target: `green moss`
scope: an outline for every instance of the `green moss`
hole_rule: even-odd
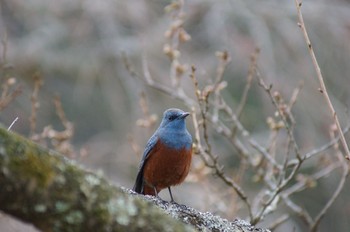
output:
[[[99,185],[100,183],[100,179],[95,176],[96,175],[89,174],[88,176],[87,174],[85,178],[86,180],[89,184],[89,185],[93,186],[95,185]]]
[[[7,155],[6,154],[6,149],[4,147],[0,147],[0,157],[3,156]]]
[[[46,206],[42,204],[37,204],[39,205],[35,205],[34,210],[39,213],[43,213],[46,212],[47,208]]]
[[[56,183],[58,184],[65,185],[66,183],[66,178],[62,175],[57,175],[55,178]]]
[[[119,224],[127,226],[130,222],[131,218],[134,216],[136,216],[138,211],[133,201],[128,199],[123,198],[119,198],[112,201],[110,201],[109,208],[110,213],[112,214],[116,214],[117,216],[117,218],[116,219]]]
[[[130,221],[130,216],[126,214],[119,214],[116,219],[119,224],[125,226],[129,225]]]
[[[22,179],[27,179],[33,181],[34,179],[36,185],[42,188],[44,188],[51,184],[55,175],[55,172],[52,166],[51,157],[47,156],[45,158],[41,156],[34,152],[34,153],[30,151],[25,154],[12,157],[11,161],[9,166],[15,170],[16,170],[16,175],[20,175]]]
[[[21,179],[26,180],[30,180],[34,186],[45,187],[52,183],[53,179],[55,175],[54,166],[54,162],[56,158],[53,156],[42,155],[46,152],[38,145],[31,142],[16,134],[12,133],[2,129],[0,131],[0,136],[2,139],[1,153],[7,157],[6,163],[8,161],[8,175],[14,174],[20,176]],[[12,170],[17,170],[13,173]],[[9,135],[5,134],[9,133]]]
[[[69,209],[70,207],[68,203],[61,201],[57,201],[55,204],[55,209],[57,213],[63,213]]]
[[[72,211],[66,215],[65,220],[67,223],[72,224],[76,224],[74,225],[81,224],[84,218],[84,217],[82,212],[75,210],[77,211]]]

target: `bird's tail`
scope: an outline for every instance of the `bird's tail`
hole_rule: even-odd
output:
[[[135,183],[133,187],[133,191],[137,192],[138,193],[143,193],[143,189],[144,185],[143,180],[143,170],[141,170],[143,169],[139,170]]]

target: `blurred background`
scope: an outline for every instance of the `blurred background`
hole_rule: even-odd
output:
[[[183,103],[146,85],[129,74],[123,61],[123,53],[127,56],[134,70],[142,75],[142,59],[147,60],[152,77],[160,83],[170,84],[170,61],[163,51],[163,47],[166,42],[164,35],[172,21],[171,15],[165,13],[164,8],[170,1],[152,0],[148,1],[132,0],[127,1],[107,0],[65,0],[55,1],[33,0],[0,0],[1,11],[0,24],[1,53],[2,57],[1,84],[10,77],[15,77],[18,84],[22,86],[22,92],[0,115],[0,122],[7,128],[17,116],[18,119],[11,129],[26,136],[30,136],[31,96],[34,86],[34,77],[39,75],[44,80],[38,96],[40,106],[37,113],[36,133],[40,133],[48,124],[57,130],[64,129],[55,109],[52,97],[59,95],[67,118],[75,125],[72,143],[77,154],[75,158],[89,168],[103,172],[105,176],[118,185],[132,188],[143,149],[148,139],[156,128],[164,110],[173,107],[188,110]],[[324,99],[318,90],[319,86],[305,42],[297,24],[296,9],[293,0],[258,0],[211,1],[187,0],[183,9],[186,15],[184,27],[192,39],[180,47],[181,60],[184,64],[196,66],[200,86],[213,82],[218,62],[214,52],[226,50],[232,59],[224,75],[228,85],[223,93],[233,110],[238,105],[245,85],[251,56],[257,46],[261,51],[257,61],[264,80],[288,99],[299,84],[303,82],[303,87],[293,111],[296,119],[296,141],[304,153],[329,141],[329,131],[332,119]],[[348,118],[347,112],[350,100],[350,2],[345,0],[309,0],[304,2],[302,9],[306,25],[330,95],[342,125],[346,126]],[[173,193],[177,201],[203,211],[209,211],[229,219],[248,217],[245,211],[233,210],[242,207],[239,202],[219,179],[209,174],[199,182],[190,177],[186,183],[173,189]],[[267,95],[254,80],[241,121],[255,139],[264,143],[268,134],[267,117],[274,115],[274,108]],[[343,191],[321,223],[320,231],[346,231],[350,226],[348,218],[350,214],[350,185],[348,179]],[[314,216],[326,202],[339,180],[339,173],[335,173],[318,183],[317,187],[295,195],[295,201],[301,204]],[[225,164],[225,169],[228,173],[236,171],[238,158],[235,150],[218,135],[213,133],[210,138],[221,163]],[[35,229],[17,222],[6,215],[0,214],[0,231],[27,231]],[[141,94],[147,102],[150,113],[158,117],[156,123],[148,128],[138,126],[136,122],[145,117],[139,103]],[[292,216],[288,221],[274,231],[306,231],[303,221]],[[251,183],[252,174],[246,176],[248,184],[243,186],[249,196],[254,196],[259,187]],[[188,94],[194,97],[193,88],[190,79],[184,78],[182,82]],[[303,171],[310,169],[317,164],[317,159],[308,161]],[[193,133],[192,121],[188,120],[189,130]],[[161,195],[165,200],[169,197],[165,190]],[[199,161],[199,157],[194,157],[194,164]],[[83,148],[85,155],[78,155]],[[258,226],[267,226],[265,221]]]

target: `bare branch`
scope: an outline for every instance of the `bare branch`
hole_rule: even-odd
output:
[[[278,104],[278,103],[272,93],[271,94],[272,85],[268,86],[265,83],[261,76],[259,71],[257,69],[256,76],[259,81],[259,83],[265,90],[268,94],[271,100],[278,111],[279,115],[283,121],[285,127],[291,140],[291,142],[293,145],[296,156],[300,161],[302,158],[300,153],[299,148],[295,140],[293,131],[291,129],[284,112],[281,109]]]
[[[298,25],[301,29],[306,43],[308,48],[309,53],[311,57],[315,70],[316,71],[318,80],[321,86],[319,90],[321,94],[323,94],[324,97],[330,110],[338,130],[339,136],[340,134],[340,139],[346,155],[346,159],[350,160],[350,152],[346,141],[343,133],[342,132],[341,126],[336,112],[334,109],[333,105],[328,94],[320,68],[316,58],[315,53],[311,44],[305,25],[302,13],[301,12],[302,2],[298,0],[295,0],[295,4],[297,9],[298,19],[299,20]]]
[[[343,190],[346,180],[349,174],[349,168],[348,164],[345,160],[344,156],[342,154],[339,149],[339,147],[336,143],[334,146],[336,151],[337,157],[339,161],[338,161],[341,165],[342,169],[342,173],[341,178],[336,189],[335,190],[332,195],[317,216],[315,217],[314,224],[312,225],[310,230],[313,232],[316,232],[319,224],[321,220],[324,216],[328,210],[337,198],[342,190]],[[332,137],[334,137],[334,132],[333,130]]]
[[[284,195],[282,195],[282,198],[287,207],[297,214],[299,216],[300,216],[303,221],[309,226],[313,224],[313,220],[311,216],[310,216],[308,212],[298,205],[296,204],[289,198]]]
[[[3,89],[0,100],[0,111],[1,111],[9,105],[16,97],[22,93],[22,89],[21,85],[17,85],[10,93],[7,93],[11,90],[9,90],[9,86],[12,85],[8,83],[11,82],[9,81],[16,80],[11,78],[2,85]]]
[[[322,152],[323,152],[331,147],[335,144],[340,140],[340,133],[339,135],[327,143],[323,145],[318,148],[312,150],[304,155],[303,158],[304,160],[309,159],[314,156]],[[347,134],[349,132],[350,128],[350,124],[346,126],[343,131],[343,134]],[[291,164],[290,162],[289,164]]]
[[[284,214],[282,215],[276,219],[273,223],[266,227],[273,231],[280,225],[282,224],[290,218],[290,215],[288,214]]]

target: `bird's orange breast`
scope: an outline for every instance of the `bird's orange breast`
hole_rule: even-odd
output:
[[[177,149],[169,148],[163,145],[159,140],[149,155],[145,164],[144,171],[144,177],[145,183],[144,190],[144,194],[155,195],[153,187],[154,186],[158,192],[165,188],[182,183],[188,174],[191,165],[192,153],[192,149],[186,149],[185,147],[181,149]]]

